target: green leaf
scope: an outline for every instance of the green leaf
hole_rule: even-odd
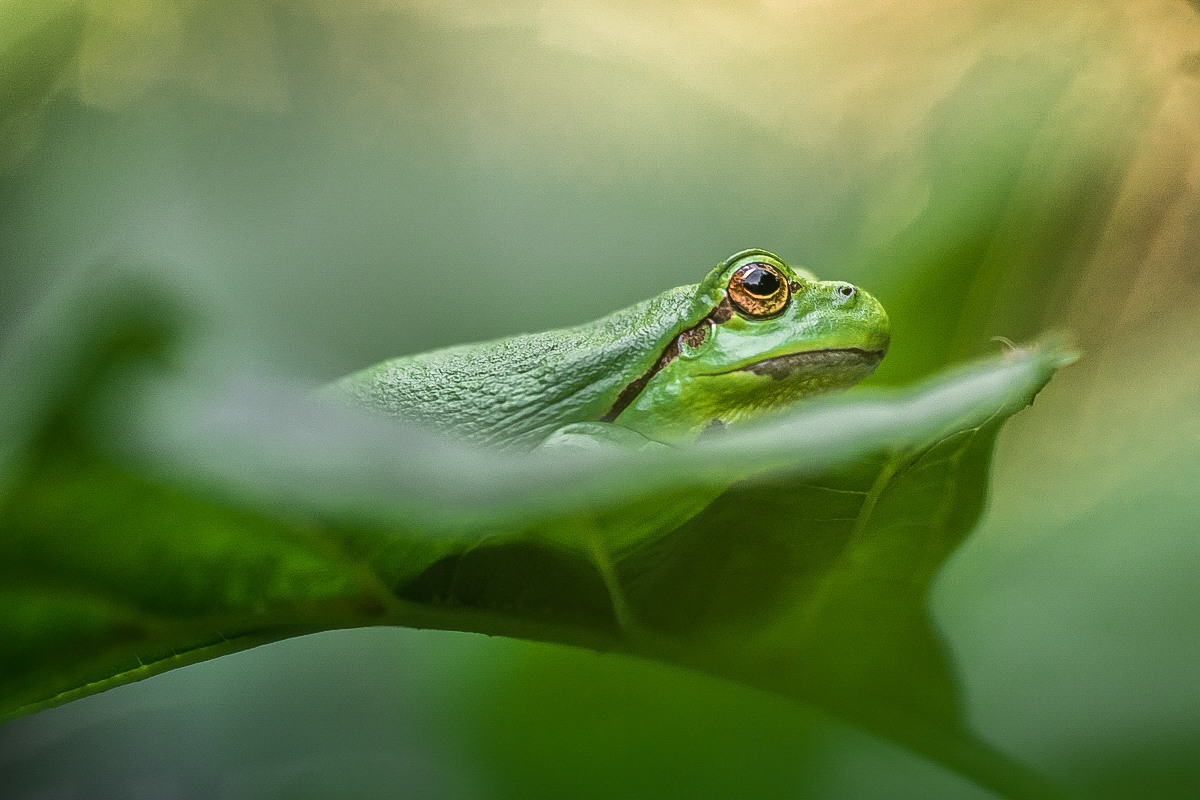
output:
[[[1050,342],[963,368],[911,389],[825,401],[747,429],[664,452],[512,454],[472,449],[412,426],[362,416],[260,375],[238,378],[180,364],[176,319],[186,317],[170,296],[127,276],[96,274],[67,289],[14,338],[2,358],[5,488],[0,514],[0,634],[0,716],[11,718],[180,666],[289,636],[335,628],[385,624],[482,632],[614,650],[691,667],[806,703],[908,746],[1012,797],[1054,796],[1041,780],[973,738],[961,717],[952,667],[926,612],[929,581],[980,516],[994,437],[1007,417],[1024,407],[1069,357]]]

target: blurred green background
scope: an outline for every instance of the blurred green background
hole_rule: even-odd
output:
[[[875,382],[904,384],[944,366],[1052,328],[1071,330],[1084,355],[1001,435],[990,516],[940,577],[932,608],[959,667],[971,721],[990,742],[1073,787],[1107,797],[1194,797],[1200,794],[1200,64],[1200,20],[1187,2],[575,2],[98,0],[0,3],[0,333],[61,275],[101,260],[137,260],[190,288],[216,328],[289,372],[321,381],[399,353],[584,321],[698,277],[738,248],[765,247],[823,277],[855,281],[880,297],[894,319],[894,346]],[[473,635],[376,629],[308,636],[175,671],[0,727],[0,783],[12,797],[581,797],[948,798],[989,796],[936,765],[785,701],[659,664]]]

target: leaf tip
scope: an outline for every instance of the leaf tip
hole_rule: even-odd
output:
[[[1001,343],[1005,349],[1005,357],[1010,360],[1016,360],[1031,355],[1039,357],[1054,370],[1060,369],[1069,365],[1081,358],[1082,353],[1070,345],[1071,336],[1061,331],[1050,331],[1026,345],[1019,345],[1005,336],[992,336],[991,341]]]

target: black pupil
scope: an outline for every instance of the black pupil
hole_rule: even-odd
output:
[[[780,287],[780,280],[774,272],[760,267],[756,267],[747,273],[742,280],[743,285],[750,294],[760,297],[768,297],[776,293]]]

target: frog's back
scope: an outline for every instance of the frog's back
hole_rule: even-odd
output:
[[[340,396],[371,411],[423,423],[479,444],[532,447],[562,425],[599,419],[609,409],[628,382],[650,369],[674,336],[696,321],[687,318],[697,286],[684,286],[581,326],[450,348],[393,359],[345,377],[330,388]]]

